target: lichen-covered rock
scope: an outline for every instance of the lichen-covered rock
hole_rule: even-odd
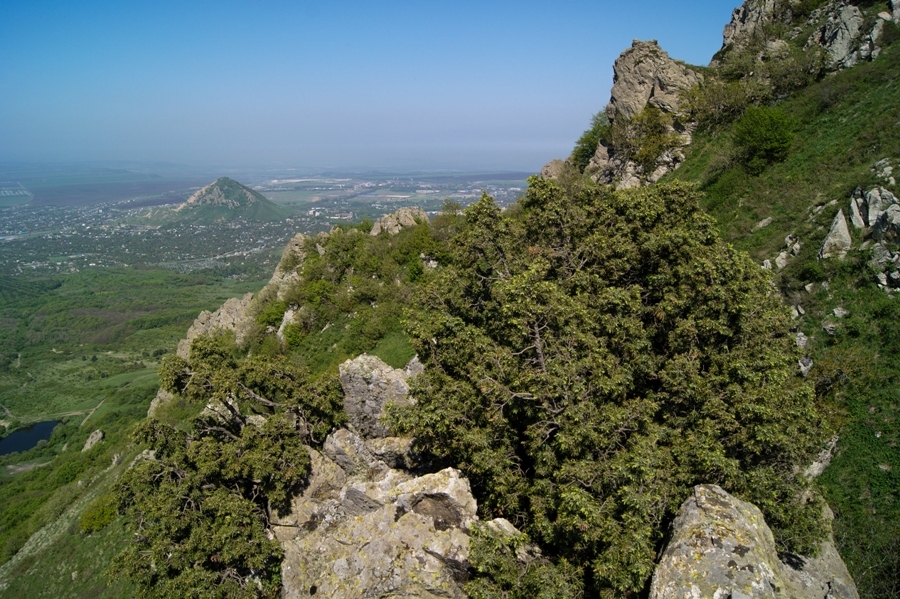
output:
[[[97,444],[102,441],[105,435],[103,431],[99,429],[97,429],[90,434],[83,447],[81,451],[86,452],[93,448]]]
[[[825,50],[827,67],[833,70],[851,67],[858,63],[860,59],[870,57],[873,49],[859,43],[864,22],[864,16],[857,6],[845,4],[836,4],[822,26],[813,33],[809,39],[809,45],[819,45]]]
[[[682,63],[674,60],[654,41],[646,41],[634,40],[631,47],[622,53],[614,63],[614,80],[610,101],[607,107],[607,115],[612,120],[622,117],[631,118],[641,111],[648,104],[668,113],[677,113],[681,102],[679,94],[700,82],[700,76]]]
[[[332,599],[348,599],[368,597],[420,597],[465,598],[460,588],[468,573],[469,542],[468,528],[477,521],[476,504],[466,480],[454,469],[448,469],[413,479],[396,470],[383,471],[373,480],[352,480],[335,493],[333,484],[325,484],[314,477],[325,500],[308,509],[312,503],[305,499],[306,512],[295,519],[296,537],[283,543],[285,554],[282,564],[283,596],[287,599],[315,596]],[[312,482],[303,495],[312,495]],[[317,469],[323,470],[328,467],[321,463]]]
[[[391,214],[379,218],[374,224],[369,235],[376,236],[385,231],[388,235],[396,235],[402,229],[416,226],[419,222],[429,222],[427,214],[421,209],[416,207],[414,208],[404,207]]]
[[[392,368],[375,356],[364,354],[354,359],[348,360],[339,366],[340,380],[344,394],[344,407],[350,423],[363,437],[372,438],[391,436],[389,430],[381,420],[387,404],[408,405],[413,401],[408,397],[409,389],[407,382],[409,375],[405,370]]]
[[[841,259],[844,257],[851,246],[852,241],[844,214],[843,210],[839,210],[833,221],[832,225],[829,232],[824,241],[819,253],[819,258],[825,258],[836,257]]]
[[[177,355],[185,360],[189,359],[191,341],[198,336],[209,334],[216,330],[234,331],[239,344],[252,322],[250,311],[253,299],[253,293],[247,293],[241,298],[230,298],[220,308],[213,312],[205,311],[201,312],[188,331],[185,339],[178,342]]]
[[[683,504],[673,525],[672,537],[653,576],[650,595],[651,599],[747,598],[788,599],[856,599],[858,595],[853,581],[831,542],[822,543],[819,556],[814,559],[790,555],[790,565],[780,562],[771,531],[757,507],[733,497],[716,485],[699,485]]]
[[[738,50],[743,48],[753,39],[753,35],[761,25],[771,21],[777,4],[776,0],[746,0],[743,4],[733,10],[730,22],[724,27],[722,49]]]
[[[565,170],[565,161],[558,159],[553,159],[542,167],[540,174],[542,178],[551,179],[558,179]]]

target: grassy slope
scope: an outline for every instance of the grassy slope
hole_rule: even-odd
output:
[[[200,276],[185,276],[159,270],[84,271],[55,280],[4,280],[0,286],[0,347],[14,357],[0,372],[0,403],[9,408],[18,424],[56,418],[61,420],[49,442],[27,452],[0,457],[0,585],[0,597],[129,597],[129,588],[119,581],[108,587],[104,573],[126,538],[118,522],[90,536],[79,532],[78,521],[83,508],[109,487],[123,466],[109,468],[117,453],[127,466],[133,453],[128,436],[132,424],[143,417],[158,385],[156,371],[159,358],[153,351],[171,351],[201,309],[216,309],[225,299],[262,287],[263,281],[240,282]],[[86,454],[80,451],[90,431],[100,428],[107,434],[103,442]],[[25,470],[31,463],[44,465]]]
[[[851,192],[859,185],[866,190],[878,184],[872,169],[875,162],[888,157],[895,166],[900,158],[900,105],[895,101],[900,87],[900,43],[887,48],[876,61],[830,76],[778,104],[797,119],[797,132],[791,153],[783,163],[771,166],[758,177],[749,176],[737,165],[724,169],[730,150],[729,132],[699,134],[687,160],[673,177],[699,182],[706,193],[705,206],[718,220],[722,236],[760,261],[773,258],[783,249],[786,234],[799,236],[803,249],[775,278],[788,303],[801,305],[807,313],[797,320],[797,328],[811,337],[810,352],[816,364],[811,374],[836,417],[844,423],[837,457],[818,482],[837,515],[835,532],[841,551],[864,597],[900,596],[900,406],[900,359],[900,298],[891,298],[876,286],[866,252],[852,251],[845,261],[817,260],[816,254],[839,207],[847,211]],[[822,322],[829,319],[840,324],[834,338],[823,331]],[[831,312],[837,306],[850,310],[850,317],[837,321]],[[753,232],[754,224],[771,216],[771,225]],[[858,248],[863,234],[854,230],[854,247]],[[817,215],[811,209],[824,204],[824,209]],[[812,294],[803,287],[813,282]],[[896,195],[900,188],[888,186]]]

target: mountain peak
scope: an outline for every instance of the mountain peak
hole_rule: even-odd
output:
[[[268,202],[265,197],[255,191],[228,177],[220,177],[195,193],[185,202],[176,208],[177,211],[188,208],[207,205],[212,206],[219,206],[234,209],[251,206],[263,202]]]

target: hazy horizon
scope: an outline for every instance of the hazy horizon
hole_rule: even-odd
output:
[[[438,6],[408,2],[361,3],[273,2],[249,8],[235,3],[159,3],[137,6],[98,2],[37,2],[8,6],[0,27],[0,89],[5,97],[0,112],[0,162],[170,162],[196,168],[265,168],[425,170],[506,170],[534,172],[553,157],[565,157],[590,120],[608,102],[614,59],[636,39],[656,39],[673,58],[705,65],[721,44],[721,32],[738,0],[705,0],[680,4],[655,0],[640,6],[609,2],[570,2],[559,8],[533,2],[467,2]]]

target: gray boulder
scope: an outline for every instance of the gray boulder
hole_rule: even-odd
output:
[[[368,438],[391,437],[390,430],[381,422],[387,404],[408,405],[413,401],[408,397],[409,389],[407,382],[409,375],[405,370],[392,368],[375,356],[364,354],[356,358],[345,362],[339,366],[340,380],[344,394],[344,408],[350,423],[361,436]]]
[[[898,203],[897,198],[888,190],[882,187],[876,187],[865,193],[866,215],[868,226],[875,226],[879,218],[890,206]]]
[[[429,223],[428,215],[421,209],[416,207],[412,208],[404,207],[391,214],[379,218],[374,224],[369,235],[376,236],[385,231],[388,235],[396,235],[402,229],[416,226],[420,222]]]
[[[771,531],[757,507],[733,497],[716,485],[699,485],[681,507],[673,526],[672,537],[653,576],[650,595],[651,599],[727,598],[806,599],[856,599],[858,595],[853,581],[831,541],[823,542],[818,558],[791,556],[790,565],[780,561]]]
[[[871,49],[864,48],[861,55],[859,42],[864,22],[864,16],[857,6],[843,4],[836,4],[824,24],[809,37],[808,45],[818,45],[824,49],[826,57],[826,66],[833,70],[851,67],[858,63],[860,59],[871,56]]]
[[[557,179],[561,176],[567,166],[564,161],[560,159],[553,159],[541,168],[540,176],[546,179]]]
[[[102,441],[105,435],[103,431],[98,429],[92,432],[89,436],[84,445],[82,449],[82,453],[89,451],[91,449],[101,441]]]
[[[253,298],[253,293],[247,293],[241,298],[230,298],[220,308],[213,312],[205,311],[201,312],[188,331],[185,338],[178,342],[177,355],[187,361],[190,356],[190,345],[192,340],[201,335],[207,335],[216,330],[235,331],[236,340],[240,343],[253,321],[250,314]]]
[[[611,98],[607,108],[607,115],[612,121],[620,117],[631,118],[648,105],[654,106],[667,113],[677,113],[681,102],[679,94],[700,82],[700,77],[683,63],[673,60],[655,41],[646,41],[634,40],[631,47],[621,54],[614,64],[614,82],[611,93]]]
[[[872,236],[875,240],[880,242],[889,241],[894,242],[900,239],[900,207],[896,204],[891,204],[884,212],[880,214],[873,227]]]
[[[831,228],[824,241],[819,253],[819,258],[825,258],[836,257],[843,260],[852,244],[852,240],[843,211],[839,210],[833,221]]]
[[[738,50],[744,47],[753,39],[753,35],[761,25],[771,21],[776,7],[776,0],[745,0],[743,4],[733,10],[730,22],[724,28],[722,49]]]

